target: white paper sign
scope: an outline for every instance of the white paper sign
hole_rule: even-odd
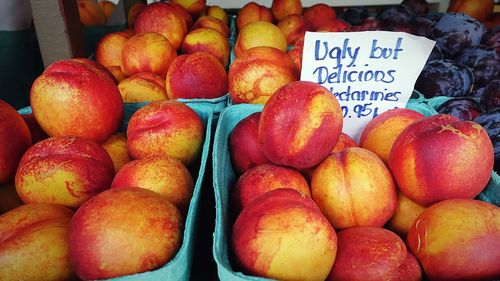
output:
[[[407,33],[383,31],[367,31],[363,32],[307,32],[305,36],[302,64],[301,80],[314,82],[323,85],[337,97],[341,106],[344,119],[343,131],[353,138],[358,141],[363,129],[367,123],[377,115],[390,109],[405,107],[413,91],[415,83],[431,52],[435,42],[424,37],[415,36]]]

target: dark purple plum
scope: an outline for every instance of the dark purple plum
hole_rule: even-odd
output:
[[[382,30],[392,30],[396,28],[400,28],[409,26],[416,16],[415,11],[405,5],[396,5],[387,8],[377,15],[376,19],[379,21]]]
[[[359,26],[363,24],[364,20],[369,17],[369,13],[367,8],[363,6],[356,6],[354,7],[350,7],[345,9],[341,16],[341,18],[350,24]]]
[[[486,86],[490,81],[499,77],[500,73],[500,57],[494,48],[488,47],[484,45],[478,45],[478,46],[465,50],[456,60],[461,63],[466,65],[470,67],[473,72],[474,76],[474,85],[476,88]]]
[[[416,17],[410,24],[411,29],[411,33],[418,36],[429,37],[430,37],[430,32],[433,27],[435,23],[430,19],[426,17]]]
[[[481,45],[466,49],[460,56],[458,56],[456,60],[461,63],[466,65],[472,68],[477,64],[479,63],[479,61],[485,58],[492,57],[497,59],[500,58],[495,49],[481,44]]]
[[[479,45],[482,37],[486,30],[482,24],[474,18],[466,14],[460,13],[446,13],[441,18],[434,26],[431,31],[431,37],[441,49],[446,58],[450,59],[454,59],[465,50]]]
[[[431,98],[437,96],[448,96],[452,97],[467,96],[471,93],[471,89],[473,82],[473,75],[469,67],[454,61],[445,59],[443,60],[435,60],[428,63],[421,72],[416,82],[415,89],[423,94],[427,98]]]
[[[429,10],[429,5],[427,1],[425,0],[403,0],[401,4],[409,7],[419,16],[426,16]]]
[[[493,80],[485,87],[483,89],[480,102],[486,112],[487,111],[492,110],[492,109],[500,107],[500,80]]]
[[[471,92],[471,97],[477,98],[481,99],[484,92],[485,87],[474,87],[472,93]]]
[[[494,154],[495,162],[494,169],[496,172],[500,172],[500,108],[496,108],[483,113],[476,117],[473,121],[479,124],[485,128],[492,142],[494,149]]]
[[[474,83],[476,87],[480,87],[485,86],[491,81],[495,79],[500,79],[500,59],[492,57],[487,57],[480,60],[476,63],[472,69],[474,76]]]
[[[499,25],[487,31],[484,35],[482,39],[482,44],[486,45],[486,46],[494,48],[499,52],[500,52],[500,25]]]
[[[426,65],[430,63],[431,61],[438,60],[442,60],[444,58],[443,55],[442,50],[441,52],[440,48],[436,45],[435,44],[432,50],[426,63]]]
[[[444,103],[439,106],[437,110],[439,114],[449,114],[455,116],[461,120],[468,121],[472,121],[476,117],[482,113],[481,107],[479,103],[474,98],[468,97],[456,97],[450,99]]]

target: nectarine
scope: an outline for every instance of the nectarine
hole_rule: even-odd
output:
[[[32,140],[30,130],[19,113],[10,105],[2,100],[0,100],[0,184],[4,184],[13,179],[20,160],[25,151],[32,145]]]
[[[260,120],[259,129],[259,141],[264,154],[274,163],[299,169],[312,167],[319,163],[329,154],[336,144],[342,129],[343,122],[340,105],[335,97],[323,86],[308,81],[296,81],[288,84],[279,89],[267,102],[264,106]]]

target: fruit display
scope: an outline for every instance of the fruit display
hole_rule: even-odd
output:
[[[96,43],[95,60],[106,67],[120,84],[119,90],[125,102],[146,102],[177,99],[186,102],[203,103],[218,112],[227,105],[228,89],[227,77],[231,50],[230,39],[231,33],[228,13],[219,6],[209,6],[203,1],[176,1],[164,2],[160,1],[148,4],[136,3],[130,9],[128,16],[129,29],[107,33]]]
[[[289,280],[380,280],[380,275],[389,280],[426,280],[455,280],[455,275],[491,280],[500,274],[491,264],[497,262],[499,205],[476,200],[480,192],[498,189],[498,176],[493,172],[493,147],[486,129],[471,121],[463,121],[451,115],[438,114],[427,104],[416,100],[409,103],[408,108],[390,110],[376,118],[365,127],[363,148],[357,147],[355,142],[336,152],[331,151],[316,165],[307,169],[294,166],[295,162],[275,162],[279,157],[269,155],[262,138],[271,132],[265,129],[266,118],[283,123],[299,116],[306,121],[308,117],[288,103],[285,95],[278,101],[286,105],[280,110],[268,110],[275,106],[272,98],[280,96],[279,91],[264,105],[241,104],[231,106],[222,111],[217,125],[213,156],[214,180],[217,214],[213,250],[220,280],[250,280],[254,278]],[[430,208],[450,204],[443,212],[450,212],[450,220],[459,221],[461,216],[453,208],[453,201],[459,201],[466,205],[482,204],[484,208],[492,210],[480,220],[488,221],[493,225],[478,229],[478,234],[469,235],[471,243],[463,245],[471,256],[469,260],[460,257],[458,247],[439,253],[442,243],[436,241],[436,251],[420,249],[434,240],[424,240],[426,223],[419,221]],[[316,244],[309,242],[309,233],[305,226],[327,220],[336,233],[335,246],[336,252],[333,265],[324,271],[318,266],[316,271],[304,277],[304,272],[310,272],[305,259],[323,263],[330,246],[324,245],[324,252],[311,258],[305,258],[317,251]],[[321,220],[310,214],[309,224],[303,224],[302,236],[294,236],[297,221],[302,220],[302,207],[311,203],[321,213]],[[431,262],[427,250],[450,259],[450,268],[439,271],[439,256]],[[293,122],[286,126],[288,139],[292,141],[296,131],[311,126]],[[320,140],[323,135],[310,133],[297,135],[304,144]],[[282,147],[274,147],[272,153],[287,159],[287,150]],[[466,229],[449,227],[447,234],[459,236]],[[485,252],[479,267],[475,269],[476,250]],[[286,265],[293,264],[300,249],[301,264],[291,269]],[[295,200],[290,197],[313,203],[296,202],[293,207],[281,202]],[[293,82],[282,88],[302,88],[301,82]],[[481,239],[489,249],[484,249],[478,244]],[[279,129],[274,129],[272,135],[281,135]],[[290,249],[286,253],[281,250],[284,244]],[[370,139],[380,145],[368,146]],[[418,238],[422,246],[413,248]],[[304,107],[309,99],[301,99]],[[322,143],[331,143],[329,139],[322,139]],[[386,157],[386,162],[376,152]],[[467,221],[473,224],[474,218]],[[436,265],[423,265],[432,262]]]
[[[500,31],[489,1],[450,1],[448,13],[436,13],[426,0],[401,0],[400,5],[333,7],[326,3],[303,4],[300,0],[272,0],[268,6],[249,1],[237,10],[226,10],[202,0],[172,0],[133,4],[127,14],[127,30],[109,33],[97,42],[95,56],[57,61],[47,67],[31,86],[30,107],[17,110],[0,99],[0,280],[229,280],[233,281],[282,280],[318,281],[331,280],[500,280]],[[390,109],[374,116],[355,139],[346,133],[342,104],[324,85],[300,80],[305,32],[367,32],[380,30],[410,33],[437,41],[416,82],[415,89],[406,107]],[[115,7],[109,1],[77,0],[81,22],[85,25],[103,25]]]
[[[50,280],[83,280],[113,278],[135,274],[156,281],[160,276],[177,280],[189,280],[190,271],[185,269],[191,267],[194,242],[193,237],[210,142],[212,110],[204,105],[189,105],[173,100],[164,100],[147,103],[124,103],[115,79],[105,67],[86,58],[54,62],[35,82],[32,88],[32,106],[18,111],[0,100],[0,127],[4,151],[0,162],[2,166],[0,230],[0,280],[40,280],[41,276]],[[123,85],[131,90],[144,84],[133,82],[141,79],[155,82],[159,76],[149,72],[141,72],[124,80]],[[79,123],[69,124],[76,114],[80,114]],[[129,251],[119,259],[113,253]]]

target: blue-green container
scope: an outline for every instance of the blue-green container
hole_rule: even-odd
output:
[[[20,109],[29,105],[29,99],[31,86],[35,79],[43,72],[44,68],[43,63],[38,44],[35,30],[33,27],[29,29],[17,31],[0,31],[0,98],[15,108]]]
[[[239,104],[228,107],[221,112],[215,133],[213,152],[213,180],[215,196],[216,212],[216,217],[213,248],[213,253],[217,266],[219,279],[223,281],[265,281],[270,279],[246,275],[240,272],[235,271],[230,258],[230,237],[233,224],[234,214],[232,214],[229,201],[231,190],[237,180],[237,176],[232,167],[228,143],[230,134],[236,125],[243,119],[255,112],[262,111],[263,105]],[[492,177],[488,185],[477,199],[490,202],[499,205],[498,199],[500,199],[500,178],[496,173],[492,173]],[[418,99],[412,100],[407,104],[407,108],[415,110],[427,116],[436,114],[436,111],[425,103]]]
[[[202,105],[208,107],[212,112],[216,114],[221,112],[223,109],[227,107],[228,103],[229,96],[230,95],[226,94],[222,96],[217,98],[207,99],[176,99],[179,101],[184,103],[188,105]]]
[[[182,245],[175,257],[169,262],[159,269],[147,272],[110,279],[116,281],[146,281],[161,280],[186,281],[190,280],[192,260],[195,251],[194,244],[200,212],[199,208],[200,202],[200,194],[203,183],[210,146],[211,140],[211,129],[213,117],[213,109],[202,104],[196,104],[188,103],[187,105],[195,111],[202,119],[205,130],[205,138],[199,163],[199,167],[196,174],[195,169],[190,169],[194,178],[196,179],[194,190],[189,207],[185,225]],[[147,103],[125,104],[125,110],[124,123],[129,120],[132,114]]]
[[[109,279],[115,281],[155,281],[159,280],[178,281],[190,281],[191,267],[195,250],[194,245],[200,213],[199,207],[200,203],[200,194],[205,176],[205,172],[211,143],[211,130],[213,117],[213,113],[212,109],[204,105],[198,104],[188,104],[188,106],[194,110],[202,120],[205,130],[205,138],[202,149],[201,155],[199,160],[189,167],[193,177],[196,180],[185,223],[182,244],[175,257],[162,267],[156,270]],[[148,103],[128,103],[124,105],[125,107],[125,112],[123,121],[119,130],[126,133],[126,125],[133,113]],[[28,114],[32,112],[30,106],[17,111],[21,114]],[[113,255],[118,253],[109,253]]]

